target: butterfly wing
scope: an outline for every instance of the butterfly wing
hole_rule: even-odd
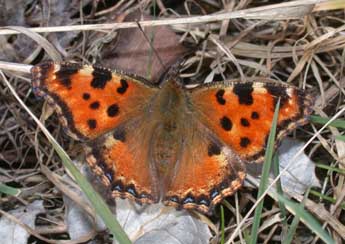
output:
[[[157,89],[144,80],[137,77],[124,74],[99,67],[69,63],[56,64],[52,62],[46,62],[33,67],[32,71],[33,81],[33,89],[37,95],[45,97],[56,110],[64,127],[73,138],[84,141],[87,152],[87,162],[93,170],[101,179],[103,184],[111,188],[113,196],[127,197],[143,202],[150,202],[157,201],[158,196],[153,183],[154,172],[150,167],[148,160],[149,137],[152,132],[149,125],[142,122],[146,119],[148,106]]]
[[[191,109],[188,113],[188,122],[182,133],[184,139],[180,143],[182,147],[181,158],[176,162],[177,167],[170,172],[164,198],[165,204],[190,209],[196,209],[203,212],[208,212],[211,208],[225,197],[231,195],[241,186],[245,176],[244,162],[253,161],[260,162],[263,158],[267,139],[272,123],[276,103],[280,98],[280,105],[277,136],[279,140],[297,126],[306,122],[313,102],[312,98],[301,90],[293,87],[274,82],[256,82],[246,83],[225,81],[201,86],[187,91],[187,106]]]
[[[271,127],[276,103],[280,98],[280,106],[277,131],[277,141],[294,129],[299,125],[306,123],[307,119],[311,112],[311,107],[313,103],[313,99],[301,89],[275,82],[251,82],[249,83],[225,81],[195,88],[190,93],[191,100],[200,121],[213,131],[216,135],[223,142],[243,159],[247,161],[252,161],[259,162],[263,160],[266,143]]]
[[[183,130],[181,144],[181,154],[174,168],[170,171],[165,182],[166,188],[164,199],[164,203],[177,208],[196,209],[202,212],[207,213],[220,201],[225,197],[234,193],[241,186],[245,176],[245,170],[241,158],[239,157],[213,134],[206,126],[202,124],[192,116],[190,116],[188,122]]]
[[[150,154],[151,138],[154,132],[152,124],[144,122],[149,120],[143,116],[126,122],[117,127],[112,131],[96,139],[87,149],[87,161],[95,173],[99,176],[104,185],[111,189],[111,193],[113,197],[129,198],[140,203],[147,203],[158,202],[160,194],[159,184],[156,182],[158,178],[153,164],[150,159]]]
[[[93,139],[114,128],[128,118],[138,116],[147,102],[153,95],[157,89],[141,78],[127,75],[96,66],[82,65],[74,63],[60,63],[47,62],[34,66],[32,70],[33,90],[38,96],[42,96],[46,98],[50,104],[54,106],[59,115],[61,121],[70,136],[76,139],[83,140]]]

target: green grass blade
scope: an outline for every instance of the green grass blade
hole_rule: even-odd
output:
[[[17,196],[19,195],[21,191],[19,189],[8,186],[4,184],[0,184],[0,192],[5,194],[13,196]]]
[[[316,123],[324,125],[325,124],[331,119],[327,118],[324,118],[319,116],[313,115],[310,116],[310,120],[312,123]],[[345,129],[345,120],[337,119],[333,121],[328,125],[335,127]]]
[[[257,199],[259,199],[260,198],[267,187],[268,183],[269,173],[270,171],[274,147],[278,117],[279,108],[280,104],[280,100],[279,99],[276,105],[272,123],[272,127],[269,136],[266,150],[265,155],[265,161],[263,167],[261,179],[258,192]],[[258,230],[260,223],[263,206],[264,201],[262,200],[257,206],[256,210],[255,210],[253,223],[251,231],[251,244],[256,244],[257,242],[257,236]]]
[[[337,199],[327,196],[318,192],[314,190],[310,190],[310,194],[311,194],[320,198],[323,200],[329,201],[330,203],[335,204],[337,201]],[[340,206],[342,208],[345,210],[345,203],[341,203]]]
[[[279,201],[278,200],[278,205],[280,209],[281,213],[283,229],[283,237],[284,237],[288,228],[287,215],[287,211],[283,202]],[[275,153],[273,159],[273,172],[275,177],[279,175],[279,158],[277,153]],[[284,195],[280,179],[278,179],[276,186],[277,192],[282,195]]]
[[[282,240],[282,244],[288,244],[292,243],[293,238],[295,233],[296,233],[297,228],[300,221],[300,219],[298,215],[296,213],[296,215],[293,220],[291,224],[287,234],[283,241]],[[279,201],[282,202],[284,201]]]
[[[335,242],[322,227],[318,221],[311,214],[305,210],[303,204],[300,204],[292,201],[279,194],[277,194],[279,200],[283,202],[288,207],[292,209],[295,213],[297,218],[299,218],[306,226],[320,237],[325,243],[330,244],[334,244]]]
[[[345,143],[345,136],[341,135],[336,135],[335,138],[337,140],[344,141]]]
[[[343,169],[338,168],[326,165],[320,163],[316,163],[315,166],[319,168],[326,169],[332,172],[336,172],[342,174],[344,174],[345,176],[345,170]]]
[[[299,215],[295,212],[295,215],[293,220],[291,224],[288,232],[286,237],[283,241],[282,244],[288,244],[292,243],[293,238],[296,232],[298,225],[300,221],[300,219]],[[301,204],[299,204],[304,206],[305,202],[305,198],[306,200],[309,194],[309,190],[305,195],[303,200]],[[284,196],[282,195],[280,194],[280,196]]]
[[[224,208],[221,204],[220,206],[221,214],[221,238],[220,243],[223,244],[224,244],[225,238],[225,225],[224,212]]]

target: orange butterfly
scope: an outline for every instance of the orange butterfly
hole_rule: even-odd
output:
[[[32,67],[33,90],[39,96],[44,96],[59,114],[62,123],[68,130],[68,134],[74,138],[83,141],[87,154],[87,162],[95,173],[100,177],[103,184],[111,189],[113,197],[129,198],[141,203],[152,203],[160,201],[177,208],[196,209],[202,212],[209,212],[219,201],[235,192],[242,184],[245,177],[245,163],[262,162],[268,134],[270,130],[276,103],[279,97],[281,102],[278,121],[277,141],[298,126],[306,123],[313,103],[311,96],[297,88],[280,83],[259,81],[252,82],[226,81],[202,85],[188,90],[177,78],[172,78],[159,85],[152,84],[143,78],[117,71],[111,71],[102,67],[65,63],[56,64],[52,62],[46,62]]]

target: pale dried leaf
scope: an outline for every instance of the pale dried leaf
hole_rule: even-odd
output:
[[[30,235],[23,227],[19,225],[5,217],[0,218],[0,237],[1,243],[12,244],[26,244]],[[43,201],[35,201],[25,207],[20,207],[8,212],[10,214],[20,220],[24,224],[28,226],[34,230],[36,217],[39,214],[44,212],[45,210],[43,206]]]
[[[306,155],[302,153],[295,159],[285,174],[282,175],[281,180],[282,186],[284,191],[291,192],[299,194],[303,194],[309,187],[314,186],[319,187],[320,183],[315,174],[315,165],[311,159]],[[288,138],[286,138],[282,143],[278,150],[279,156],[280,170],[282,171],[285,167],[302,147],[305,145],[298,141]]]
[[[117,203],[117,219],[123,227],[130,238],[135,244],[140,244],[149,243],[153,244],[157,243],[176,244],[188,243],[193,244],[209,243],[209,239],[211,238],[211,234],[208,225],[193,217],[187,211],[178,211],[173,208],[167,207],[161,204],[154,204],[141,207],[127,200],[122,200],[120,199],[116,201]]]

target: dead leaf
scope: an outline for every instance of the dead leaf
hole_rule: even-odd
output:
[[[320,183],[316,176],[315,171],[315,164],[306,154],[302,153],[293,161],[286,173],[282,175],[281,179],[281,183],[284,191],[291,192],[299,194],[304,194],[308,188],[313,186],[320,187]],[[282,143],[278,150],[279,155],[280,171],[281,171],[290,163],[291,159],[295,157],[296,153],[304,146],[304,144],[294,139],[286,138]]]
[[[12,221],[5,217],[0,218],[0,237],[1,243],[12,244],[27,244],[30,234],[21,226]],[[28,226],[33,229],[35,228],[35,221],[37,215],[44,212],[45,210],[43,206],[43,201],[35,201],[25,207],[20,207],[8,212],[8,213],[12,215],[18,219],[24,224]]]
[[[176,62],[186,52],[186,48],[180,44],[178,36],[167,26],[156,27],[144,28],[145,35],[150,39],[153,38],[152,47],[148,42],[143,33],[139,28],[133,29],[121,29],[118,34],[118,39],[109,44],[109,46],[103,49],[101,64],[110,68],[113,68],[141,76],[153,81],[157,81],[167,68]],[[140,20],[140,16],[138,12],[128,15],[125,21],[131,21]],[[152,17],[144,16],[144,20],[148,20]]]
[[[209,243],[209,239],[211,238],[211,234],[207,224],[193,217],[187,212],[182,210],[178,211],[171,207],[167,207],[160,203],[148,205],[143,207],[138,205],[131,201],[118,199],[116,202],[117,204],[116,212],[118,220],[132,241],[136,244],[142,244],[149,243],[153,244],[157,243],[176,244],[188,243],[193,244]]]

